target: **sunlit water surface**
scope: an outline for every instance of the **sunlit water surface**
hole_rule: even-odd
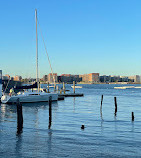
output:
[[[17,120],[16,105],[8,105],[0,104],[0,157],[53,157],[51,158],[75,157],[79,158],[86,157],[92,158],[93,157],[141,157],[141,89],[114,89],[115,86],[124,86],[122,85],[82,85],[82,89],[76,89],[76,92],[84,93],[84,97],[69,98],[65,98],[65,100],[56,102],[52,104],[52,122],[51,129],[48,129],[49,117],[49,108],[48,103],[41,103],[23,104],[23,115],[24,119],[23,130],[21,134],[17,135]],[[117,103],[118,107],[117,111],[117,115],[115,118],[114,111],[115,110],[114,103],[114,97],[117,96]],[[100,112],[101,95],[104,95],[103,101],[102,116]],[[131,113],[133,110],[135,117],[134,123],[131,119]],[[73,91],[70,85],[66,85],[66,89]],[[81,125],[84,124],[86,128],[81,131]],[[141,85],[134,85],[137,86],[141,86]]]

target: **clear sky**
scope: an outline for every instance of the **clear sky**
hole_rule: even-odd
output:
[[[38,17],[42,30],[45,41],[52,65],[53,71],[59,74],[67,73],[74,74],[83,74],[87,73],[98,72],[102,75],[130,75],[141,74],[141,0],[0,0],[0,69],[2,69],[4,74],[9,74],[12,76],[17,75],[21,75],[24,77],[36,77],[36,44],[35,11],[36,7],[38,12]],[[38,29],[39,43],[39,65],[40,77],[51,72],[39,30]]]

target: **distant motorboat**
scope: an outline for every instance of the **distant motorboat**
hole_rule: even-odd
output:
[[[124,87],[114,87],[114,89],[127,89]]]
[[[134,87],[135,88],[139,89],[140,88],[141,88],[141,87]]]
[[[54,86],[49,86],[50,88],[54,88]]]
[[[82,86],[75,86],[75,88],[82,88]],[[70,86],[73,88],[74,88],[74,86]]]
[[[124,89],[135,88],[135,86],[125,86],[121,87],[114,87],[114,89]]]

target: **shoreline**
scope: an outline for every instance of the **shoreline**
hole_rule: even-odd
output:
[[[95,83],[88,83],[82,82],[78,82],[74,84],[115,84],[115,85],[118,84],[122,85],[129,84],[141,84],[141,83],[129,82],[116,82],[102,83],[103,82]],[[40,84],[49,84],[46,82],[40,82]],[[24,84],[33,84],[31,83],[27,82],[29,83],[23,82],[21,83]],[[59,84],[63,84],[63,82],[59,83],[56,83],[56,85]],[[54,85],[54,83],[49,83],[50,85]],[[67,84],[72,84],[74,83],[64,83]]]

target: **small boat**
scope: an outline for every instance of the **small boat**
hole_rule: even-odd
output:
[[[16,94],[15,92],[14,94],[14,90],[10,95],[4,94],[1,99],[1,102],[4,103],[9,104],[16,103],[18,98],[21,103],[27,103],[40,102],[44,102],[49,101],[50,96],[52,100],[53,101],[57,101],[58,99],[58,94],[56,93],[46,93],[45,91],[41,91],[40,88],[39,84],[38,71],[38,47],[37,43],[38,45],[37,36],[37,10],[35,10],[36,24],[36,83],[32,85],[26,86],[16,87],[16,89],[21,89],[25,91]],[[34,88],[37,88],[35,91]]]
[[[50,88],[54,88],[54,86],[49,86]]]
[[[75,86],[75,88],[82,88],[82,86]],[[73,88],[74,88],[74,86],[70,86]]]
[[[126,87],[114,87],[114,89],[126,89]]]
[[[135,86],[125,86],[121,87],[114,87],[114,89],[124,89],[135,88]]]

